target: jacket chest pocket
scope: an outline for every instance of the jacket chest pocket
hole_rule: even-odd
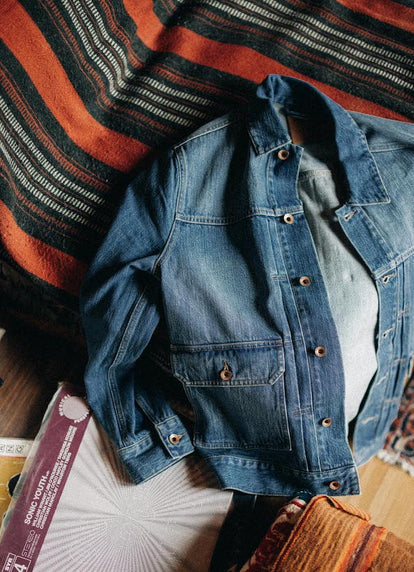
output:
[[[195,413],[195,422],[194,443],[202,447],[213,448],[259,448],[282,450],[290,450],[290,442],[285,399],[284,374],[285,369],[283,345],[279,339],[261,342],[249,342],[221,345],[172,347],[172,364],[174,375],[182,382]]]

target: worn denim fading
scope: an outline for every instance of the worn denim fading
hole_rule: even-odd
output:
[[[91,266],[82,291],[81,306],[89,352],[85,381],[91,406],[114,442],[135,483],[148,479],[197,449],[215,471],[222,486],[257,494],[292,495],[303,489],[315,493],[354,494],[359,492],[356,464],[366,461],[380,448],[397,408],[414,352],[413,310],[414,302],[414,125],[347,112],[310,85],[293,78],[268,76],[250,107],[213,121],[159,157],[131,183],[109,233]],[[336,220],[375,284],[379,307],[375,341],[377,369],[356,419],[352,454],[348,444],[344,404],[345,386],[340,342],[311,230],[296,186],[303,149],[293,143],[274,105],[285,114],[315,120],[327,127],[342,177],[346,182],[346,196],[335,212]],[[194,431],[170,403],[165,391],[180,383],[195,413]],[[151,337],[161,319],[169,340],[158,345]],[[306,274],[312,282],[306,289],[298,280]],[[157,367],[148,357],[150,339],[151,353],[158,359]],[[314,350],[321,345],[327,353],[320,358]],[[162,376],[170,376],[164,390],[159,383]],[[281,148],[289,152],[288,158],[280,158]]]
[[[317,253],[340,343],[345,384],[345,418],[348,423],[355,418],[370,382],[377,369],[375,336],[377,328],[378,312],[378,297],[374,281],[365,265],[343,231],[337,219],[335,211],[346,198],[347,182],[342,176],[332,147],[327,148],[324,140],[304,144],[305,149],[301,159],[298,188]]]

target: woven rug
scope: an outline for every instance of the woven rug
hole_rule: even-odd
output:
[[[412,377],[406,388],[402,399],[397,417],[391,427],[384,446],[382,450],[377,455],[385,461],[399,466],[414,476],[414,377]]]
[[[414,117],[413,44],[414,30],[414,9],[408,0],[369,2],[354,0],[273,0],[184,2],[180,0],[4,0],[0,1],[0,257],[1,304],[16,313],[70,330],[78,328],[78,290],[89,262],[106,233],[126,184],[143,162],[157,150],[174,143],[204,123],[252,100],[257,86],[270,72],[306,79],[347,109],[389,118],[412,121]]]

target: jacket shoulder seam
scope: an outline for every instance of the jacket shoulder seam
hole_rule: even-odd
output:
[[[232,117],[228,117],[220,122],[218,121],[213,123],[210,127],[202,128],[198,131],[191,134],[186,138],[175,145],[174,145],[173,149],[177,149],[183,146],[189,142],[209,134],[223,129],[228,126],[232,124],[240,122],[240,118],[238,117],[230,118]]]

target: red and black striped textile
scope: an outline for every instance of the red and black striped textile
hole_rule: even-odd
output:
[[[80,284],[90,261],[110,223],[127,182],[145,159],[162,147],[172,144],[205,122],[251,100],[257,85],[270,73],[280,73],[308,80],[347,109],[402,120],[414,120],[414,4],[406,0],[223,0],[2,0],[0,7],[0,290],[3,303],[19,312],[71,329],[77,322],[77,300]]]

